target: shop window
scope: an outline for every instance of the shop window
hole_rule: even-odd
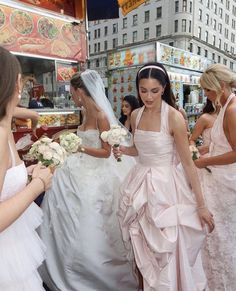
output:
[[[144,22],[147,23],[150,21],[150,11],[148,10],[149,11],[145,11],[144,18]]]
[[[162,17],[162,7],[158,7],[156,10],[156,17],[157,19]]]
[[[156,28],[156,37],[160,37],[161,35],[161,25],[157,25]]]

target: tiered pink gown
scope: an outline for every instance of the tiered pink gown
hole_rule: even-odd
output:
[[[209,209],[213,213],[215,222],[215,229],[212,234],[207,237],[206,246],[204,249],[204,267],[207,276],[209,288],[210,291],[236,291],[236,163],[226,165],[216,166],[209,167],[213,173],[208,176],[208,180],[204,180],[206,189],[205,196]],[[223,122],[226,109],[229,103],[236,96],[233,94],[228,97],[227,103],[221,109],[213,126],[211,133],[210,156],[217,156],[233,151],[224,133]]]
[[[40,239],[35,230],[38,227],[42,220],[42,210],[33,202],[16,221],[0,233],[0,291],[40,291],[44,290],[40,276],[38,274],[37,269],[44,259],[44,247]],[[20,191],[26,186],[27,180],[27,171],[23,162],[17,166],[11,149],[12,166],[6,173],[2,190],[0,194],[0,203],[10,198]]]
[[[123,236],[128,248],[131,242],[136,263],[144,279],[144,291],[189,291],[204,290],[206,283],[205,276],[202,267],[200,255],[201,248],[205,235],[200,223],[196,210],[195,196],[191,190],[187,181],[181,164],[177,164],[176,159],[176,153],[174,140],[169,132],[168,119],[169,105],[162,100],[161,124],[161,128],[160,132],[145,131],[137,129],[144,107],[139,112],[136,123],[136,128],[134,136],[134,141],[139,154],[139,162],[134,167],[126,179],[121,189],[122,197],[120,205],[119,215]]]

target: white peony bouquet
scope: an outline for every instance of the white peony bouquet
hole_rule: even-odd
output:
[[[127,135],[127,131],[119,125],[111,125],[111,127],[109,131],[105,131],[101,133],[101,138],[104,142],[108,142],[108,144],[115,147],[119,147],[120,143],[125,140],[125,138]],[[117,161],[121,161],[121,158],[118,158]]]
[[[53,142],[52,139],[51,139],[47,137],[43,137],[34,143],[31,147],[29,152],[29,156],[30,156],[34,159],[36,159],[41,162],[44,166],[48,166],[53,169],[54,168],[62,165],[67,155],[65,150],[61,145],[56,142]]]
[[[198,149],[195,145],[190,145],[189,147],[190,153],[191,151],[192,159],[193,161],[199,159],[200,157],[200,153]],[[206,170],[210,173],[211,173],[211,170],[207,167],[205,167]]]
[[[68,153],[74,153],[78,151],[78,149],[82,144],[82,139],[77,135],[71,132],[65,132],[59,136],[60,144]]]

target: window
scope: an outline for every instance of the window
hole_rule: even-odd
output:
[[[214,18],[213,23],[213,29],[216,30],[216,20]]]
[[[114,23],[113,26],[113,34],[118,33],[118,23]]]
[[[198,46],[197,49],[197,54],[200,55],[201,55],[201,47]]]
[[[116,48],[118,44],[118,38],[114,38],[113,41],[113,48]]]
[[[222,24],[220,23],[219,22],[218,27],[219,33],[222,34]]]
[[[222,57],[218,56],[218,63],[221,63],[221,58]]]
[[[234,65],[233,62],[230,62],[230,68],[233,72],[233,70]]]
[[[201,39],[201,27],[198,27],[198,38]]]
[[[223,60],[223,64],[226,65],[227,65],[227,59],[224,58]]]
[[[175,1],[175,13],[178,13],[179,11],[179,1]]]
[[[96,59],[96,67],[99,67],[100,64],[99,59]]]
[[[219,40],[219,49],[221,49],[222,44],[222,40],[220,38]]]
[[[100,41],[98,44],[98,52],[100,52]]]
[[[228,39],[229,30],[226,28],[225,29],[225,38]]]
[[[234,48],[235,47],[231,46],[231,50],[230,50],[233,55],[234,53]]]
[[[214,13],[217,14],[217,5],[218,4],[214,3]]]
[[[144,18],[144,22],[146,23],[150,21],[150,11],[148,10],[149,11],[145,11]]]
[[[186,19],[182,19],[182,32],[186,32]]]
[[[233,18],[232,20],[232,28],[235,29],[236,27],[236,22]]]
[[[202,9],[199,9],[199,20],[202,21]]]
[[[137,26],[138,22],[138,15],[136,14],[134,15],[133,16],[133,26]]]
[[[149,28],[145,28],[144,31],[144,40],[148,40],[149,38]]]
[[[221,8],[219,8],[219,13],[221,20],[223,17],[223,9]]]
[[[208,49],[207,51],[206,49],[204,54],[207,59],[208,56]]]
[[[210,8],[210,0],[207,0],[207,8]]]
[[[177,32],[178,32],[178,20],[175,20],[175,24],[174,22],[175,26],[174,31]]]
[[[97,50],[97,43],[95,43],[94,46],[94,51],[96,54]]]
[[[228,52],[228,44],[226,43],[224,43],[224,48],[225,52]]]
[[[123,45],[127,44],[127,33],[125,33],[124,35],[123,33],[122,39],[122,43]]]
[[[100,38],[100,27],[97,31],[97,37]]]
[[[206,25],[209,25],[209,14],[206,14]]]
[[[192,52],[193,50],[193,44],[191,43],[189,43],[189,51]]]
[[[233,33],[231,33],[231,42],[234,43],[235,43],[235,34]]]
[[[213,35],[213,46],[216,46],[216,37],[217,36]]]
[[[160,37],[161,35],[161,25],[157,25],[156,28],[156,37]]]
[[[162,17],[162,7],[158,7],[156,10],[156,17],[157,19]]]
[[[192,13],[192,1],[190,1],[190,10],[189,8],[190,11],[188,12]]]
[[[187,12],[187,0],[183,0],[183,12]]]
[[[228,24],[229,24],[229,15],[227,14],[225,14],[225,23]]]
[[[137,42],[137,31],[133,31],[132,36],[132,38],[133,42]]]
[[[123,18],[123,29],[127,28],[127,18],[125,18],[127,17]]]
[[[229,10],[230,8],[230,1],[228,0],[226,0],[226,9]]]
[[[215,61],[215,53],[212,53],[212,60]]]
[[[104,50],[106,51],[108,48],[108,43],[106,39],[104,42]]]
[[[208,35],[209,35],[207,30],[206,32],[205,30],[205,41],[208,42]]]
[[[94,39],[98,38],[97,37],[97,30],[94,30]]]
[[[105,26],[104,29],[104,36],[107,36],[108,34],[108,26]]]
[[[190,19],[189,24],[189,33],[191,33],[192,27],[192,21]]]

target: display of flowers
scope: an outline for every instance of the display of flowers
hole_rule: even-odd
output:
[[[64,132],[66,133],[61,134],[59,138],[60,142],[60,144],[66,151],[66,152],[70,153],[74,153],[78,151],[78,149],[82,144],[82,139],[77,135],[73,133],[69,132]]]
[[[65,159],[67,155],[65,150],[61,145],[56,142],[53,142],[53,140],[47,137],[43,137],[37,141],[32,145],[30,149],[29,154],[32,158],[37,160],[43,164],[44,166],[57,167],[61,166],[64,162]]]
[[[108,144],[115,147],[119,147],[120,143],[125,140],[125,139],[127,135],[127,131],[119,125],[111,125],[111,127],[109,131],[105,131],[101,133],[101,138],[104,142],[108,142]],[[120,157],[119,159],[118,157],[117,161],[121,161]]]

